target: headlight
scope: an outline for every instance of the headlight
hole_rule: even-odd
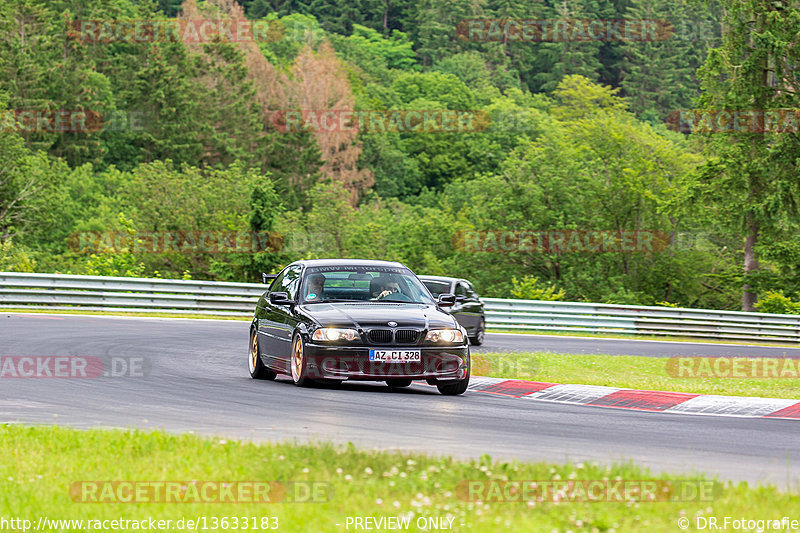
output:
[[[344,340],[351,341],[358,338],[358,334],[355,329],[343,328],[321,328],[314,331],[312,339],[316,341],[333,341]]]
[[[463,335],[461,331],[457,329],[438,329],[429,331],[426,336],[426,341],[449,343],[459,343],[463,342]]]

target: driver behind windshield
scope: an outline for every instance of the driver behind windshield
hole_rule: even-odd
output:
[[[370,291],[372,295],[372,300],[379,300],[385,298],[390,295],[399,292],[399,284],[395,281],[387,277],[379,277],[372,280],[370,284]]]
[[[313,274],[308,277],[305,300],[317,300],[322,299],[324,290],[325,276],[321,274]]]

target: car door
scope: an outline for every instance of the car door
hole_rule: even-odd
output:
[[[275,362],[275,356],[278,344],[274,337],[277,330],[275,321],[276,315],[274,307],[269,300],[269,294],[274,291],[278,291],[286,270],[284,268],[271,283],[268,290],[260,303],[262,307],[258,310],[257,319],[258,317],[257,326],[260,350],[268,365],[273,366]]]
[[[456,297],[456,300],[451,309],[451,313],[454,315],[458,322],[470,332],[474,330],[475,324],[474,317],[470,316],[466,288],[464,284],[458,281],[456,281],[452,290]]]
[[[288,359],[289,348],[287,346],[292,340],[287,341],[286,329],[291,322],[290,318],[293,314],[293,306],[272,304],[269,300],[269,294],[275,292],[288,292],[290,299],[296,299],[299,282],[300,267],[296,265],[287,267],[275,278],[270,286],[258,324],[259,344],[268,365],[274,368],[282,368],[284,364],[284,359]]]
[[[473,286],[468,282],[464,282],[465,288],[467,293],[467,297],[465,301],[465,312],[470,314],[473,320],[474,328],[479,328],[481,323],[484,319],[484,306]],[[473,329],[472,334],[477,333],[477,329]]]
[[[271,304],[271,326],[272,342],[274,347],[272,352],[276,359],[276,367],[288,369],[291,347],[292,337],[299,320],[296,313],[296,303],[298,299],[302,268],[298,265],[287,267],[275,291],[286,292],[291,303],[284,305]]]

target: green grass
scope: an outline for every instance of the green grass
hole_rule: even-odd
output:
[[[678,531],[677,522],[682,515],[692,520],[697,516],[800,517],[800,500],[796,488],[749,487],[745,484],[719,484],[711,501],[643,502],[518,502],[508,503],[467,501],[459,496],[459,483],[466,480],[506,481],[587,480],[700,480],[701,475],[656,475],[630,464],[604,466],[592,463],[556,465],[541,463],[495,462],[486,457],[466,462],[439,457],[359,450],[329,445],[257,444],[155,432],[96,430],[81,431],[55,427],[0,426],[0,516],[36,519],[42,515],[53,519],[169,519],[235,516],[277,517],[280,531],[344,531],[347,516],[401,516],[413,513],[412,525],[419,516],[453,517],[454,531],[484,532],[557,531],[638,531],[657,532]],[[279,503],[253,504],[75,503],[70,496],[70,486],[79,481],[183,481],[187,480],[309,482],[327,483],[332,498],[319,503]]]
[[[645,390],[672,391],[705,394],[800,399],[800,378],[678,378],[670,376],[667,371],[668,358],[661,358],[623,355],[559,354],[546,352],[524,353],[504,353],[472,353],[473,375],[556,383],[598,385]]]
[[[58,314],[81,315],[99,315],[103,316],[136,317],[175,318],[183,318],[206,319],[228,320],[251,321],[250,317],[241,317],[225,315],[203,314],[183,314],[176,312],[160,312],[146,311],[138,312],[106,311],[93,311],[77,309],[68,310],[64,309],[55,309],[51,310],[47,309],[9,308],[0,308],[0,313],[7,312],[31,314]]]
[[[798,348],[797,343],[764,340],[762,341],[743,341],[686,336],[666,335],[649,335],[645,334],[635,335],[609,332],[605,333],[601,333],[581,331],[560,331],[552,330],[530,331],[496,328],[489,328],[486,332],[493,333],[501,333],[554,336],[575,337],[582,337],[606,339],[643,340],[652,341],[683,342],[709,344],[731,344],[748,346],[783,347],[787,347]]]

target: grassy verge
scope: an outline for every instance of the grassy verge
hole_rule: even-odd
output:
[[[281,531],[346,531],[347,516],[411,517],[409,531],[419,531],[415,521],[421,517],[452,519],[453,531],[596,531],[677,531],[680,517],[694,521],[697,516],[800,517],[800,499],[796,493],[780,492],[773,487],[750,488],[744,484],[720,484],[709,498],[654,502],[563,502],[524,500],[519,502],[467,501],[459,487],[464,480],[496,481],[599,480],[685,480],[699,477],[653,475],[646,470],[629,464],[607,467],[589,463],[560,465],[495,462],[486,457],[468,462],[418,455],[365,451],[328,445],[256,444],[196,438],[190,435],[177,436],[156,432],[90,430],[80,431],[54,427],[0,426],[0,474],[4,487],[0,494],[0,516],[36,520],[43,515],[51,519],[171,519],[207,517],[207,525],[215,517],[276,517]],[[285,485],[310,482],[325,484],[327,496],[314,503],[117,503],[111,504],[74,502],[69,489],[75,482],[92,481],[278,481]]]
[[[634,356],[582,354],[558,354],[545,352],[527,353],[473,353],[473,375],[569,384],[601,385],[624,388],[738,396],[756,396],[778,398],[800,399],[800,378],[749,378],[715,377],[680,378],[671,376],[668,372],[669,358],[661,358]],[[791,368],[800,370],[800,361],[795,361]]]
[[[497,333],[550,336],[579,337],[606,339],[638,340],[712,344],[729,344],[749,346],[760,346],[789,347],[796,348],[799,346],[795,343],[763,340],[765,341],[752,341],[720,340],[709,338],[683,336],[663,335],[629,335],[618,333],[598,333],[579,331],[572,332],[564,331],[526,331],[509,329],[493,328],[488,328],[487,333]]]
[[[7,312],[31,314],[56,314],[79,315],[91,315],[110,316],[133,317],[173,318],[213,319],[222,320],[230,320],[251,321],[250,317],[243,317],[223,315],[205,314],[185,314],[165,312],[162,313],[149,311],[138,312],[104,311],[95,311],[76,309],[71,310],[53,309],[54,310],[42,309],[12,308],[0,308],[0,313]]]

